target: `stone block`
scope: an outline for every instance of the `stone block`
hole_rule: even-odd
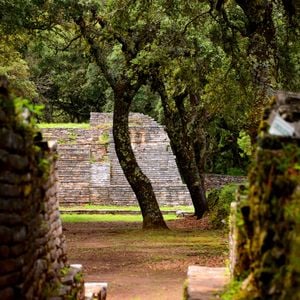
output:
[[[7,258],[8,258],[10,254],[10,250],[9,246],[5,245],[0,245],[0,259]]]
[[[13,288],[9,287],[8,288],[0,289],[0,299],[7,300],[15,300],[16,298],[15,299],[15,294]]]
[[[13,213],[1,213],[0,211],[0,224],[11,225],[16,225],[21,224],[23,223],[23,219],[19,214]]]
[[[17,271],[20,266],[22,261],[19,259],[3,259],[5,260],[0,260],[0,267],[1,265],[0,272],[0,276],[2,275],[11,273]]]
[[[20,186],[13,184],[1,184],[0,195],[0,197],[21,197],[22,193],[22,190]]]
[[[25,241],[27,237],[27,231],[25,226],[20,226],[22,227],[15,227],[13,231],[13,242],[16,243],[20,243]]]
[[[20,272],[17,272],[13,273],[4,275],[0,275],[0,288],[6,287],[13,286],[19,283],[20,276]]]
[[[15,257],[19,256],[27,251],[27,245],[23,243],[21,243],[11,246],[10,251],[13,256],[14,257]]]
[[[24,149],[24,141],[22,137],[20,135],[16,134],[12,131],[6,128],[0,128],[0,148],[3,148],[11,150],[16,150],[23,151]]]
[[[88,300],[98,299],[101,300],[105,300],[107,296],[107,292],[108,284],[106,283],[100,283],[96,282],[90,283],[92,282],[87,282],[84,284],[85,292],[85,299]]]
[[[6,170],[2,170],[0,174],[0,183],[5,183],[14,184],[16,185],[20,183],[26,182],[27,178],[27,176],[25,175],[20,176],[20,174],[16,174],[10,171]],[[1,152],[0,155],[1,156]],[[1,158],[0,159],[1,161]]]
[[[7,158],[7,163],[8,167],[12,168],[14,170],[18,171],[22,171],[27,170],[27,169],[29,165],[29,161],[27,157],[27,156],[16,155],[10,154]]]
[[[0,226],[0,238],[1,244],[8,244],[12,242],[13,240],[13,234],[14,234],[12,229],[5,226]]]

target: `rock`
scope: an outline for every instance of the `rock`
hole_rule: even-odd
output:
[[[29,161],[27,157],[25,156],[16,155],[10,154],[8,157],[7,162],[8,166],[12,168],[14,170],[19,171],[23,171],[27,169],[29,165]]]
[[[0,224],[13,225],[17,225],[22,223],[23,222],[22,218],[19,214],[13,213],[1,213],[0,211]]]
[[[13,233],[13,240],[15,243],[19,243],[25,241],[27,237],[27,231],[25,226],[21,226],[23,227],[16,228]]]
[[[0,299],[7,300],[13,300],[17,299],[15,297],[14,290],[12,288],[8,287],[9,288],[6,288],[2,290],[0,288]]]
[[[0,276],[4,274],[13,273],[11,272],[17,271],[20,266],[20,263],[15,259],[6,259],[4,260],[0,260],[0,267],[1,265],[0,272]]]
[[[9,244],[13,239],[13,231],[9,228],[5,226],[0,226],[0,238],[1,244]]]
[[[9,130],[6,128],[0,128],[0,148],[4,148],[10,150],[19,150],[23,151],[24,149],[24,142],[23,138],[19,135],[14,133],[14,132]]]
[[[6,245],[1,245],[0,248],[0,259],[6,258],[9,257],[10,252],[10,248]]]
[[[176,217],[184,217],[185,216],[185,212],[181,210],[177,210],[176,213]]]
[[[2,184],[1,186],[0,193],[0,197],[21,197],[22,193],[20,186],[16,186],[15,184]]]
[[[1,276],[0,274],[0,288],[3,287],[13,286],[15,285],[19,282],[20,276],[20,272],[15,272],[17,273],[13,273]]]
[[[88,282],[84,284],[85,294],[85,299],[88,300],[98,299],[99,300],[106,300],[107,294],[107,290],[108,284],[106,283]]]

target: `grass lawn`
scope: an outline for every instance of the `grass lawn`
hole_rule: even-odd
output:
[[[90,124],[86,123],[40,123],[36,125],[40,128],[75,128],[84,129],[88,129],[90,128]]]
[[[68,223],[89,222],[142,222],[142,216],[140,215],[117,215],[107,214],[103,215],[93,214],[62,214],[61,217],[62,221]],[[175,214],[173,215],[168,215],[164,216],[164,220],[174,220],[177,218]]]
[[[105,206],[101,205],[82,205],[80,206],[61,206],[60,209],[62,211],[69,210],[67,211],[76,210],[86,210],[84,209],[91,210],[121,210],[136,211],[140,211],[140,210],[139,206],[115,206],[109,205]],[[162,206],[160,207],[161,211],[175,210],[174,211],[180,210],[188,212],[193,212],[194,210],[192,206]]]

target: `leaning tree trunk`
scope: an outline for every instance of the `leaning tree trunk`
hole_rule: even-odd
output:
[[[134,153],[131,146],[128,123],[129,121],[129,115],[131,100],[130,96],[126,96],[125,93],[128,92],[126,85],[120,85],[115,91],[113,122],[113,131],[116,153],[123,171],[137,198],[143,217],[143,228],[146,229],[167,228],[166,223],[164,222],[162,214],[160,210],[150,181],[144,174],[137,163]]]
[[[74,16],[74,22],[78,25],[83,36],[90,46],[90,52],[114,92],[113,133],[117,157],[125,176],[133,190],[137,198],[143,217],[143,229],[167,228],[160,210],[150,181],[143,173],[138,165],[131,146],[128,123],[130,107],[132,100],[140,85],[138,84],[134,87],[121,76],[119,78],[115,78],[109,67],[108,60],[103,54],[103,50],[95,40],[94,35],[90,30],[81,14]],[[123,46],[123,50],[126,49],[130,52],[128,47],[126,47],[126,42],[122,39]],[[128,59],[133,53],[123,53]],[[105,26],[105,24],[100,25]]]
[[[176,162],[181,176],[186,184],[190,194],[195,211],[195,216],[200,219],[207,210],[207,202],[205,194],[204,181],[203,173],[198,172],[202,168],[198,166],[199,158],[196,157],[195,150],[194,136],[187,130],[185,121],[183,121],[186,115],[186,111],[180,110],[178,103],[181,96],[184,97],[184,95],[178,96],[178,99],[175,100],[177,109],[176,113],[172,112],[169,106],[168,99],[163,82],[161,82],[156,76],[156,80],[152,84],[152,88],[158,92],[161,98],[164,113],[166,129],[169,137],[172,150],[176,158]]]
[[[205,191],[203,187],[203,179],[200,177],[194,155],[194,151],[188,145],[180,146],[178,148],[178,144],[176,144],[176,139],[178,143],[181,139],[179,135],[173,133],[169,134],[171,140],[171,146],[174,153],[179,171],[190,193],[193,204],[195,211],[195,216],[200,219],[203,215],[207,209],[206,199],[205,195]],[[169,128],[166,129],[169,131]]]

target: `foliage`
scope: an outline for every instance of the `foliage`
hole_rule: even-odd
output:
[[[228,218],[229,218],[231,202],[235,201],[235,196],[237,185],[235,184],[226,185],[220,189],[214,189],[210,191],[207,198],[208,202],[209,211],[208,212],[209,221],[213,228],[216,229],[221,228],[228,227]]]
[[[206,170],[207,172],[223,174],[234,175],[245,175],[246,173],[249,162],[249,157],[244,156],[238,144],[239,138],[239,133],[238,128],[233,125],[228,124],[223,118],[214,118],[216,119],[209,123],[207,130],[209,135],[209,145],[207,151]]]
[[[5,35],[2,31],[0,25],[0,33],[1,37],[0,46],[0,75],[5,76],[9,80],[11,93],[18,97],[34,99],[38,96],[35,84],[30,78],[30,73],[28,64],[22,57],[21,53],[16,49],[15,44],[20,43],[24,43],[24,36],[15,35],[14,37]]]
[[[181,174],[190,190],[197,184],[203,185],[203,170],[221,173],[238,174],[247,169],[249,148],[246,134],[250,136],[251,144],[255,143],[257,129],[262,110],[274,88],[288,88],[299,89],[299,33],[298,8],[290,1],[197,1],[134,1],[124,0],[99,2],[66,0],[58,1],[13,1],[4,0],[0,3],[1,29],[7,35],[11,33],[22,34],[22,46],[16,49],[31,68],[34,82],[41,97],[37,102],[45,104],[44,121],[86,121],[91,110],[110,111],[122,93],[133,110],[148,113],[162,121],[166,126]],[[25,39],[29,32],[34,39]],[[203,199],[194,203],[206,203]],[[196,215],[201,215],[199,208]],[[245,136],[239,136],[244,131]]]
[[[69,47],[68,44],[74,33],[72,27],[65,29],[59,26],[54,32],[47,32],[47,38],[45,37],[46,33],[42,32],[28,45],[26,56],[33,73],[33,79],[35,82],[41,98],[41,102],[45,104],[46,109],[44,119],[49,122],[58,121],[73,121],[82,122],[88,120],[90,111],[102,111],[106,100],[106,94],[107,85],[97,66],[92,61],[87,53],[86,46],[81,40],[75,40]]]
[[[252,153],[251,141],[250,137],[246,132],[242,130],[239,134],[239,137],[237,142],[240,148],[243,152],[241,155],[250,157]]]
[[[238,292],[241,288],[242,282],[240,281],[236,281],[234,280],[229,283],[222,292],[220,296],[220,299],[223,300],[230,300],[234,299],[234,297]]]

